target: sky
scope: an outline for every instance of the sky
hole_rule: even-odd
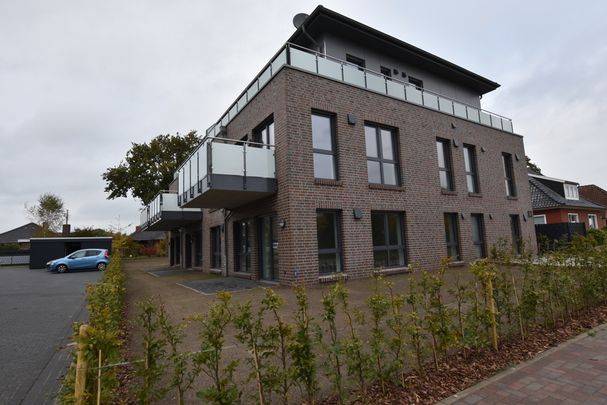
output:
[[[51,192],[60,196],[69,210],[71,227],[95,227],[132,232],[139,221],[140,202],[131,197],[107,201],[102,172],[120,163],[133,142],[146,142],[159,134],[204,130],[214,123],[294,31],[291,17],[300,12],[310,13],[319,4],[313,1],[157,0],[1,0],[0,5],[0,234],[29,222],[23,204],[34,205],[42,193]],[[482,97],[482,108],[513,119],[515,132],[524,136],[526,152],[546,175],[607,188],[607,137],[603,125],[607,120],[607,25],[607,1],[448,1],[429,0],[418,2],[386,0],[380,3],[352,0],[326,0],[322,5],[441,57],[501,84],[499,89]]]

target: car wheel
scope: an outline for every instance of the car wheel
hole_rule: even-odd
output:
[[[66,265],[62,264],[58,266],[57,267],[57,272],[60,273],[65,273],[68,269]]]
[[[104,271],[106,268],[106,263],[105,263],[102,262],[97,264],[97,269],[100,271]]]

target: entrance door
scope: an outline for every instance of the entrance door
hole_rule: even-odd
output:
[[[235,242],[235,246],[237,250],[236,255],[236,271],[240,272],[249,273],[250,271],[250,258],[249,235],[249,225],[247,221],[243,221],[241,222],[236,222],[234,228]]]
[[[260,250],[260,276],[261,280],[274,281],[278,280],[278,242],[276,236],[276,219],[274,215],[270,216],[262,217],[259,220],[259,230],[258,235]]]

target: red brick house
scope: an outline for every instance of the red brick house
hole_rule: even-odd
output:
[[[584,223],[586,229],[593,228],[599,228],[602,223],[598,221],[604,221],[605,206],[600,205],[587,200],[580,196],[578,189],[578,183],[549,177],[533,173],[529,173],[529,180],[532,198],[534,219],[535,225],[562,223]]]
[[[169,250],[182,253],[181,265],[187,267],[187,258],[194,267],[231,276],[289,284],[293,282],[317,283],[333,279],[337,273],[352,278],[368,277],[376,270],[392,273],[406,271],[412,263],[435,270],[444,256],[462,264],[486,256],[492,245],[506,238],[520,250],[520,241],[535,240],[535,228],[529,214],[532,208],[527,176],[523,137],[514,131],[511,119],[481,109],[481,96],[499,88],[499,84],[375,29],[320,6],[314,10],[208,130],[199,147],[179,167],[169,193],[163,196],[164,201],[142,209],[142,224],[171,232],[171,246],[186,246]],[[181,222],[169,221],[168,210],[179,216]],[[186,210],[198,210],[199,217],[185,217]],[[173,206],[166,205],[170,195],[176,201]]]
[[[579,193],[583,198],[587,200],[603,206],[607,207],[607,191],[593,184],[594,185],[584,185],[578,187]],[[602,214],[602,215],[599,219],[599,227],[602,228],[607,227],[607,208]]]

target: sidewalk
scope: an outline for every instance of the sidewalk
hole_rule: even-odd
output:
[[[438,404],[528,404],[532,403],[549,404],[607,404],[607,325],[603,325],[590,332],[585,333],[546,352],[530,361],[505,371],[487,380],[442,401]]]

